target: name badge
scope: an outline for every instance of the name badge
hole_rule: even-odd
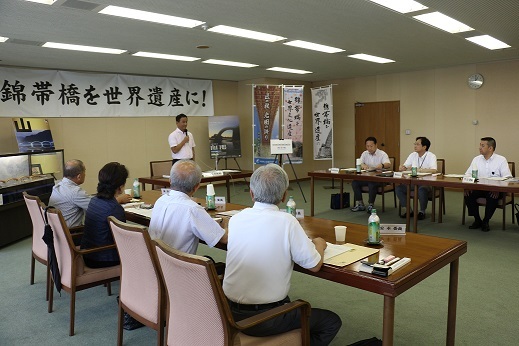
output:
[[[465,175],[462,179],[462,182],[465,183],[475,183],[475,178],[466,176]]]
[[[161,188],[161,194],[164,195],[169,195],[169,193],[171,190],[172,189],[166,188]]]
[[[339,168],[331,168],[329,169],[330,173],[338,174],[339,172]]]
[[[215,196],[215,205],[225,205],[226,203],[226,197],[222,196]]]
[[[304,209],[296,209],[296,219],[304,219]]]
[[[398,178],[402,178],[403,176],[403,172],[394,172],[393,177]]]

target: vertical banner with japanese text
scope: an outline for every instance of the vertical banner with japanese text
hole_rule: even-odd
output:
[[[313,138],[314,140],[313,150],[314,160],[333,160],[333,109],[332,86],[328,86],[324,87],[311,89],[312,99]]]
[[[283,139],[292,139],[293,152],[290,155],[291,162],[299,164],[303,163],[303,96],[304,86],[283,86]]]
[[[279,139],[279,111],[281,92],[281,86],[253,85],[253,100],[254,104],[253,111],[253,118],[254,129],[253,135],[254,151],[253,155],[254,159],[254,164],[263,164],[274,163],[275,157],[270,154],[270,139]]]
[[[0,117],[86,117],[175,116],[182,113],[192,116],[214,116],[212,81],[175,78],[77,72],[7,68],[0,67]]]

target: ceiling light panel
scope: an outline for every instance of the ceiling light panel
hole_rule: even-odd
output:
[[[99,47],[68,44],[59,43],[51,42],[46,42],[41,46],[47,48],[52,48],[70,50],[101,53],[114,54],[121,54],[127,51],[125,50]]]
[[[484,47],[492,50],[510,48],[511,46],[503,42],[488,35],[481,35],[479,36],[470,37],[466,38],[466,39],[474,43]]]
[[[415,1],[411,0],[367,0],[400,13],[406,13],[415,12],[429,8]]]
[[[165,59],[171,60],[186,61],[193,61],[200,60],[200,58],[185,56],[173,55],[157,53],[147,52],[143,52],[142,51],[132,54],[133,56],[144,57],[152,58]]]
[[[258,40],[269,42],[275,42],[287,39],[281,36],[273,35],[256,31],[244,29],[223,25],[218,25],[208,29],[208,31],[240,37]]]
[[[469,31],[475,30],[465,24],[454,19],[439,12],[433,12],[431,13],[423,14],[421,15],[413,16],[416,20],[420,21],[450,33],[457,33]]]
[[[8,39],[9,38],[0,36],[0,42],[6,42]]]
[[[309,74],[313,72],[309,71],[288,68],[278,67],[270,67],[272,68],[267,68],[267,70],[272,71],[283,72],[297,74]]]
[[[348,57],[363,60],[378,63],[384,64],[385,63],[391,63],[395,62],[394,60],[383,58],[371,55],[360,53],[361,54],[348,55]]]
[[[110,5],[98,12],[104,14],[127,18],[146,21],[163,24],[191,28],[204,24],[204,22],[190,19],[167,15],[151,12],[138,10]]]
[[[255,67],[259,66],[255,64],[243,63],[239,62],[229,61],[214,59],[209,59],[201,62],[204,63],[221,65],[238,67],[249,68]]]
[[[24,0],[30,2],[34,2],[48,5],[52,5],[52,4],[57,1],[55,0]]]
[[[293,40],[295,41],[291,41],[284,43],[286,45],[312,50],[328,53],[337,53],[342,52],[345,50],[337,48],[319,44],[309,42],[300,40]]]

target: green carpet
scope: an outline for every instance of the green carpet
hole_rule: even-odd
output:
[[[492,230],[488,233],[468,229],[467,225],[461,226],[462,193],[449,191],[446,195],[447,213],[442,224],[430,222],[430,204],[427,219],[419,222],[419,233],[443,237],[460,239],[468,241],[468,251],[460,260],[456,345],[513,345],[517,329],[519,292],[519,275],[514,272],[518,259],[519,227],[511,222],[511,209],[507,209],[507,231],[501,231],[501,210],[497,210],[490,224]],[[69,295],[64,291],[61,296],[55,294],[54,311],[49,315],[45,298],[45,270],[37,262],[35,285],[29,285],[31,239],[26,239],[0,250],[0,265],[2,269],[0,279],[0,345],[103,345],[116,343],[117,306],[116,298],[120,284],[113,284],[113,295],[108,297],[104,288],[98,287],[78,292],[76,303],[76,336],[68,337],[69,307]],[[344,325],[332,345],[343,345],[374,336],[381,338],[383,297],[378,295],[312,277],[295,272],[292,277],[291,298],[308,300],[313,306],[333,310],[341,316]],[[448,283],[448,268],[444,268],[397,298],[395,322],[395,345],[444,345],[446,337]],[[332,181],[319,181],[316,186],[316,217],[366,224],[368,216],[365,212],[352,213],[349,209],[330,210],[330,193],[337,193],[339,189],[329,189]],[[125,345],[156,345],[156,332],[147,327],[132,331],[124,331]],[[381,212],[381,197],[377,197],[376,205],[382,223],[402,223],[393,205],[392,194],[388,194],[386,200],[386,213]],[[298,208],[305,208],[305,215],[310,215],[310,199],[309,182],[304,180],[301,184],[308,203],[305,202],[297,184],[291,184],[290,194],[294,196]],[[246,184],[237,183],[232,186],[231,199],[233,203],[252,205]],[[225,260],[225,252],[201,245],[198,253],[211,255],[217,260]],[[216,186],[217,195],[225,196],[224,187]],[[203,198],[205,191],[198,191],[196,195]],[[345,184],[346,192],[351,185]]]

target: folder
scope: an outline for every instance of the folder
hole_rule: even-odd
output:
[[[324,261],[325,264],[341,267],[346,266],[350,264],[358,261],[362,259],[370,256],[380,251],[378,249],[370,248],[349,243],[346,243],[345,246],[352,249],[342,253],[338,255],[325,260]]]

